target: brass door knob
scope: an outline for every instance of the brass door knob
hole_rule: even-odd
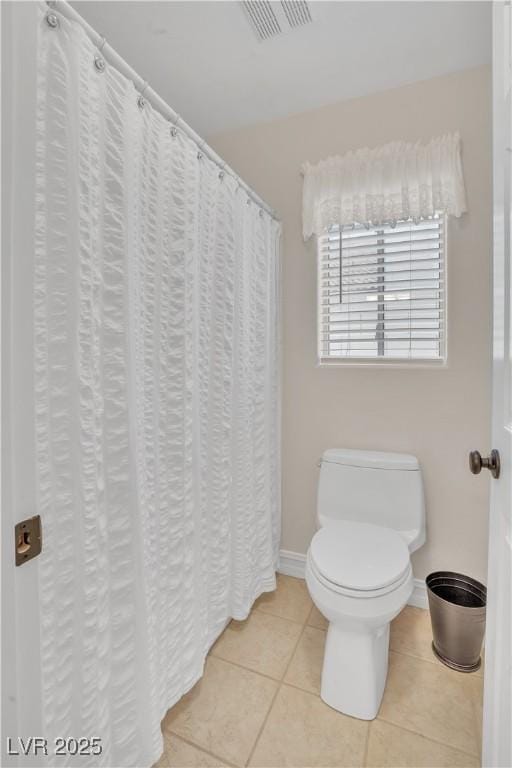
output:
[[[500,475],[500,459],[499,450],[493,449],[488,458],[482,458],[480,452],[476,450],[469,453],[469,463],[470,471],[475,475],[480,473],[483,467],[489,469],[492,475],[496,480]]]

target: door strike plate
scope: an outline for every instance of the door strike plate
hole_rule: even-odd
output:
[[[15,565],[19,566],[40,554],[42,547],[42,537],[40,516],[38,515],[21,521],[15,525]]]

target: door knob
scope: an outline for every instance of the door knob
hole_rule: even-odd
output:
[[[492,475],[496,480],[500,475],[500,459],[499,450],[493,449],[490,454],[490,456],[486,458],[482,458],[480,452],[476,450],[469,453],[469,461],[470,471],[475,475],[480,473],[483,467],[489,469]]]

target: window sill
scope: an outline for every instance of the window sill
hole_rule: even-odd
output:
[[[413,360],[395,359],[388,359],[380,361],[373,358],[362,358],[358,360],[353,359],[341,360],[330,358],[325,358],[317,360],[316,367],[325,369],[332,368],[364,368],[409,369],[439,369],[444,370],[448,368],[448,364],[447,359],[431,360],[433,359],[417,359]]]

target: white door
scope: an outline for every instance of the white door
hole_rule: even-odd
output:
[[[501,473],[499,479],[492,481],[489,532],[488,594],[483,737],[483,765],[489,768],[512,766],[512,713],[511,706],[512,684],[512,567],[512,359],[510,254],[511,236],[512,167],[511,102],[511,26],[512,20],[510,4],[494,3],[493,36],[493,111],[494,133],[493,137],[494,169],[494,268],[493,413],[492,435],[493,447],[499,451],[501,460]]]
[[[15,567],[14,524],[35,514],[33,385],[32,366],[26,362],[33,360],[33,274],[35,147],[35,111],[37,2],[0,3],[2,27],[2,329],[2,506],[1,510],[2,620],[2,724],[0,766],[22,765],[31,761],[9,753],[8,738],[13,740],[12,752],[17,752],[17,737],[41,736],[41,703],[39,641],[38,557],[19,567]]]

